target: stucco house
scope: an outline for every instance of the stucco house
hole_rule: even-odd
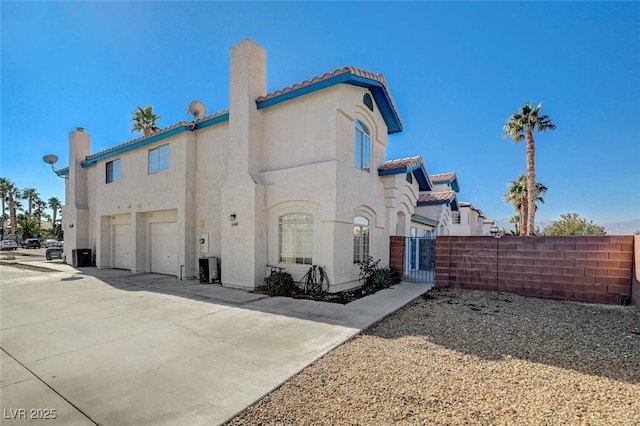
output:
[[[137,272],[155,272],[184,277],[197,277],[200,258],[218,257],[223,285],[252,290],[264,280],[268,265],[280,266],[300,279],[312,264],[324,266],[331,283],[330,292],[358,286],[358,261],[369,255],[388,264],[390,235],[409,235],[410,229],[433,230],[437,223],[415,211],[421,192],[434,190],[422,160],[384,162],[389,135],[402,131],[404,126],[383,76],[348,67],[271,93],[266,92],[266,51],[249,39],[230,49],[230,108],[194,121],[182,121],[156,132],[97,153],[91,153],[89,134],[79,127],[69,136],[69,166],[59,172],[66,177],[66,203],[63,209],[66,255],[69,260],[74,249],[91,248],[98,268],[122,268]]]

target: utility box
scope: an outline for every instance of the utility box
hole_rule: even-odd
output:
[[[208,257],[204,258],[199,258],[199,281],[205,283],[209,283],[220,282],[220,268],[219,261],[217,257]]]
[[[72,267],[85,267],[92,266],[92,249],[72,249]]]

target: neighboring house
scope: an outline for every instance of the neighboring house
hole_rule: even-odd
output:
[[[434,230],[434,234],[440,236],[447,236],[451,235],[451,228],[453,221],[453,213],[458,212],[459,208],[458,203],[457,196],[455,191],[435,191],[431,192],[420,193],[417,203],[416,213],[424,217],[430,218],[437,223],[436,229]]]
[[[264,280],[268,265],[282,266],[298,280],[313,264],[325,266],[331,283],[330,292],[358,286],[358,261],[369,255],[388,265],[390,234],[406,235],[414,227],[434,229],[436,223],[414,211],[420,191],[433,190],[422,161],[390,164],[384,162],[389,135],[404,130],[402,122],[383,76],[352,68],[344,68],[267,95],[266,91],[266,51],[248,39],[231,48],[229,109],[192,122],[185,121],[92,155],[89,135],[80,127],[70,134],[69,167],[59,172],[66,177],[66,202],[62,213],[65,236],[65,254],[70,260],[73,248],[93,248],[97,267],[196,277],[200,258],[214,256],[220,259],[222,284],[252,290]]]
[[[460,190],[456,172],[447,172],[449,173],[435,174],[428,175],[432,184],[432,190],[428,192],[421,192],[417,201],[416,215],[417,214],[430,219],[436,223],[434,231],[434,235],[439,235],[446,236],[451,235],[451,228],[454,219],[454,215],[459,212],[459,206],[457,197],[457,193]]]
[[[431,219],[415,214],[416,204],[421,192],[430,191],[434,188],[421,156],[386,161],[379,170],[379,174],[382,178],[385,189],[385,197],[387,206],[390,211],[395,211],[395,227],[393,217],[389,217],[390,221],[389,225],[390,235],[409,236],[419,236],[432,235],[437,223]]]
[[[489,231],[485,230],[485,223],[487,220],[480,209],[467,202],[459,202],[459,210],[456,212],[452,212],[452,224],[450,228],[451,235],[462,236],[475,236],[490,235],[490,224],[489,227]]]

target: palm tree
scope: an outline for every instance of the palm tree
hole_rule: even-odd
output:
[[[21,192],[16,185],[9,181],[7,181],[6,186],[6,192],[5,196],[7,197],[9,204],[10,226],[10,231],[11,239],[15,240],[16,236],[16,210],[18,202],[16,201],[20,199]]]
[[[14,184],[8,179],[0,176],[0,196],[2,200],[2,211],[0,217],[0,223],[1,227],[0,232],[2,239],[4,239],[5,229],[5,222],[7,218],[6,213],[5,215],[6,209],[6,203],[8,199],[8,195],[11,187]]]
[[[507,122],[504,127],[504,138],[511,137],[515,145],[526,139],[526,156],[528,188],[527,197],[527,232],[523,235],[529,235],[535,228],[535,204],[536,198],[535,185],[536,181],[535,170],[535,141],[533,135],[534,131],[542,132],[555,129],[557,127],[551,121],[550,117],[546,115],[539,115],[542,104],[532,109],[530,102],[521,107],[520,111],[509,117]]]
[[[512,203],[515,210],[518,214],[520,225],[520,235],[530,235],[535,232],[530,228],[527,220],[528,214],[528,178],[522,173],[516,181],[511,181],[507,183],[508,191],[503,197],[503,200],[508,203]],[[549,189],[542,184],[537,182],[535,185],[535,202],[544,202],[542,195]],[[514,223],[513,218],[510,223]],[[518,230],[516,225],[516,227],[516,233]],[[534,203],[535,209],[537,208]]]
[[[63,235],[62,227],[60,223],[56,224],[54,224],[52,231],[52,235],[60,240]]]
[[[30,220],[32,217],[33,207],[36,202],[40,199],[37,190],[34,188],[25,188],[22,193],[22,198],[26,200],[28,200],[28,212],[27,216]]]
[[[149,105],[144,108],[137,104],[137,110],[130,113],[132,114],[131,121],[133,122],[132,129],[132,133],[136,131],[143,131],[144,136],[148,136],[153,132],[159,130],[156,124],[157,120],[161,118],[161,117],[153,113],[153,109],[152,105]]]
[[[35,209],[34,214],[38,224],[41,224],[42,222],[43,217],[47,217],[48,216],[45,211],[47,207],[47,203],[39,198],[35,201],[34,206],[35,204]]]
[[[57,220],[57,215],[58,211],[62,208],[62,204],[60,200],[56,197],[50,197],[48,201],[48,207],[52,209],[53,214],[52,215],[52,221],[53,225],[55,225]]]
[[[515,230],[513,233],[515,235],[520,235],[520,227],[519,227],[521,220],[520,215],[513,215],[509,220],[510,223],[514,224]]]
[[[29,238],[33,237],[34,235],[38,235],[42,232],[40,225],[37,221],[33,219],[29,219],[25,217],[25,218],[19,220],[18,223],[20,227],[19,229],[22,236],[23,240]]]

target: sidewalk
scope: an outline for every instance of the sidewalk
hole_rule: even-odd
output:
[[[24,420],[6,418],[25,412],[28,418],[31,409],[56,410],[56,420],[41,420],[43,424],[155,425],[160,424],[220,424],[265,395],[302,369],[339,345],[427,291],[430,285],[404,283],[346,305],[260,295],[190,280],[181,281],[173,277],[153,274],[133,274],[126,271],[76,268],[57,263],[29,261],[29,265],[45,267],[57,272],[37,272],[0,265],[2,374],[1,385],[2,424],[24,424]]]

